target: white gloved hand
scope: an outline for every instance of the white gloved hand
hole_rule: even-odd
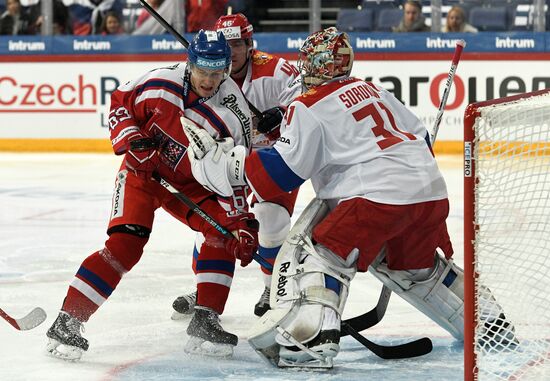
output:
[[[188,139],[190,143],[189,147],[193,154],[188,156],[198,159],[202,159],[206,153],[215,148],[216,142],[213,137],[211,137],[205,129],[200,127],[193,121],[183,116],[180,119],[184,132]]]
[[[201,128],[187,118],[181,117],[181,122],[185,133],[188,138],[190,143],[188,155],[190,162],[193,175],[198,182],[206,188],[215,193],[227,197],[233,195],[233,186],[247,185],[244,179],[244,162],[246,155],[246,148],[242,146],[238,146],[234,147],[234,142],[232,138],[226,138],[221,141],[216,141],[209,135],[207,131]]]

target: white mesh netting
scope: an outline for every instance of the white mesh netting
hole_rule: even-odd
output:
[[[477,302],[476,309],[478,324],[475,331],[478,374],[479,380],[550,380],[550,96],[545,95],[509,103],[493,105],[479,109],[481,115],[476,121],[474,126],[476,135],[474,156],[476,168],[475,209],[476,223],[479,227],[475,237],[475,270],[479,276],[477,282]]]

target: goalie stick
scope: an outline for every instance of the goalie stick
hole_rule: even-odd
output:
[[[379,323],[384,316],[388,305],[391,294],[391,290],[387,287],[383,285],[377,304],[374,309],[362,315],[345,320],[341,324],[341,337],[350,335],[356,340],[380,358],[385,359],[401,359],[421,356],[431,352],[433,346],[430,338],[422,338],[407,343],[394,346],[376,344],[360,334],[359,331],[367,329]]]
[[[463,50],[467,43],[463,40],[459,40],[456,44],[455,50],[453,55],[451,67],[449,71],[443,94],[438,109],[438,111],[432,132],[430,135],[430,142],[432,146],[435,142],[445,107],[446,107],[447,99],[451,89],[453,82],[455,73]]]
[[[0,308],[0,316],[3,318],[15,328],[18,330],[29,330],[34,328],[44,322],[47,316],[45,311],[41,307],[36,307],[30,312],[26,315],[21,318],[17,319],[12,317]]]
[[[153,8],[148,4],[146,0],[139,0],[141,4],[149,14],[155,18],[170,34],[187,49],[189,47],[189,43],[185,37],[177,31]],[[248,105],[253,114],[258,118],[262,118],[262,112],[257,109],[252,103],[245,98]]]

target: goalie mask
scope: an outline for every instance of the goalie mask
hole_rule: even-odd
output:
[[[346,33],[340,32],[334,27],[330,27],[321,31],[311,34],[306,40],[300,49],[298,67],[301,73],[303,83],[308,89],[322,84],[335,78],[349,75],[351,71],[353,63],[353,50],[350,43],[349,37]]]

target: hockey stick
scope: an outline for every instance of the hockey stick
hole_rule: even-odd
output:
[[[346,320],[341,323],[341,337],[350,335],[360,343],[376,355],[384,359],[399,359],[417,357],[429,353],[433,347],[430,338],[423,338],[407,343],[395,346],[391,346],[376,344],[360,334],[359,331],[367,329],[379,323],[385,314],[391,294],[391,290],[387,287],[383,285],[379,299],[375,308],[362,315],[352,318]]]
[[[377,344],[369,340],[360,334],[344,321],[341,327],[343,331],[350,335],[379,357],[385,359],[401,359],[421,356],[430,353],[433,348],[432,341],[428,338],[423,338],[407,343],[395,346],[386,346]]]
[[[179,42],[188,50],[189,43],[184,36],[174,29],[163,17],[144,0],[139,0],[141,4],[146,10],[152,16]],[[260,119],[262,116],[262,112],[257,109],[252,103],[245,98],[248,105],[253,114]]]
[[[203,210],[197,204],[184,194],[180,192],[173,186],[164,179],[158,176],[155,179],[178,199],[191,209],[191,211],[195,213],[202,218],[227,238],[232,239],[237,239],[234,235],[222,226],[213,218],[207,213]],[[257,253],[253,253],[253,259],[265,268],[271,271],[273,270],[273,266],[266,260]]]
[[[391,290],[387,287],[383,285],[377,304],[373,309],[361,315],[347,319],[342,322],[341,337],[351,335],[350,331],[343,328],[344,324],[357,332],[359,332],[369,328],[379,323],[385,315],[391,294]]]
[[[459,40],[456,44],[451,66],[440,103],[433,130],[430,136],[430,143],[432,147],[435,142],[445,107],[446,107],[447,99],[451,89],[453,82],[455,73],[463,50],[467,43],[463,40]]]
[[[12,317],[0,308],[0,316],[3,318],[15,328],[18,330],[29,330],[34,328],[44,322],[47,316],[45,311],[41,307],[37,307],[23,317],[18,319]]]

